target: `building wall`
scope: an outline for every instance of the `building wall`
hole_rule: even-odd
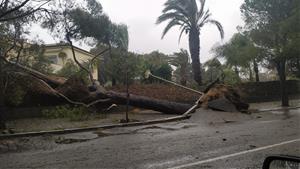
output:
[[[71,48],[68,46],[62,46],[48,47],[46,46],[44,54],[44,55],[52,58],[49,60],[53,60],[54,63],[50,65],[54,68],[54,72],[56,72],[60,70],[65,64],[69,59],[75,62],[73,58],[73,56]],[[75,55],[77,59],[80,63],[86,62],[92,58],[93,56],[92,54],[82,51],[76,48],[75,49]],[[94,79],[98,79],[98,74],[97,67],[95,67],[92,73]],[[65,57],[60,57],[63,52],[64,54]]]

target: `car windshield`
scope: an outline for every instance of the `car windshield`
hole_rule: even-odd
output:
[[[299,0],[128,0],[0,0],[0,168],[145,168],[149,169],[214,168],[225,169],[240,168],[262,168],[264,160],[272,155],[300,156],[300,4]]]

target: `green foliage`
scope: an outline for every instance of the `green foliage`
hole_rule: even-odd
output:
[[[143,64],[142,68],[143,76],[146,71],[149,70],[155,75],[168,80],[171,80],[172,76],[172,68],[169,64],[169,57],[166,55],[158,51],[157,51],[150,52],[152,53],[142,55],[143,59],[141,64]],[[150,78],[148,79],[144,79],[143,81],[147,83],[159,82],[161,82],[155,79]]]
[[[109,35],[111,30],[110,29],[111,24],[112,24],[108,16],[102,13],[99,13],[95,14],[85,10],[81,8],[77,8],[75,9],[67,10],[69,15],[70,20],[69,21],[73,26],[78,28],[75,35],[74,36],[75,38],[80,39],[88,37],[92,37],[96,39],[99,43],[104,43],[108,39],[105,37]]]
[[[64,105],[62,106],[57,106],[51,109],[46,109],[42,111],[43,116],[47,118],[55,118],[53,119],[60,118],[67,118],[71,121],[78,121],[85,120],[88,118],[88,114],[89,110],[87,108],[81,107],[72,107],[68,105]]]
[[[229,66],[238,66],[243,67],[247,66],[250,62],[258,56],[258,51],[246,36],[239,33],[237,33],[231,38],[229,42],[221,46],[219,46],[213,49],[217,57],[224,58],[226,59],[226,64]]]
[[[129,41],[128,30],[127,25],[123,24],[119,24],[113,23],[107,15],[103,11],[102,5],[98,1],[94,0],[83,0],[87,3],[72,2],[65,0],[59,2],[59,4],[55,5],[57,9],[56,13],[54,17],[54,22],[45,22],[42,24],[44,28],[50,29],[53,34],[58,37],[62,38],[67,35],[71,38],[78,40],[85,40],[89,45],[102,44],[116,48],[127,50]]]
[[[300,57],[298,56],[294,56],[296,57],[293,57],[289,60],[287,64],[288,66],[288,76],[290,76],[300,78]]]
[[[20,84],[14,83],[14,87],[13,90],[8,90],[8,92],[6,92],[5,97],[5,101],[7,105],[15,107],[21,105],[23,103],[25,96],[27,92],[26,89],[23,88]]]
[[[153,82],[145,79],[144,74],[146,70],[150,70],[154,74],[171,79],[172,73],[172,69],[168,63],[168,56],[161,53],[157,51],[152,52],[148,54],[139,55],[135,53],[125,51],[119,48],[112,48],[110,56],[108,51],[108,53],[104,54],[104,58],[100,65],[99,70],[104,70],[99,74],[102,74],[101,80],[103,77],[104,84],[109,82],[115,80],[117,84],[126,84],[126,70],[128,70],[128,82],[133,83],[134,81],[145,82]],[[91,50],[95,53],[103,50],[100,45]]]
[[[258,46],[263,50],[266,55],[266,59],[269,63],[275,65],[278,73],[278,76],[281,82],[281,86],[282,106],[288,106],[288,95],[287,90],[285,86],[286,76],[286,63],[291,57],[299,55],[300,28],[299,19],[300,13],[299,15],[300,5],[299,0],[245,0],[241,8],[241,11],[246,24],[245,28],[249,30],[251,37],[256,44]]]
[[[44,49],[43,51],[42,46],[38,45],[32,45],[30,49],[29,48],[29,52],[32,57],[27,63],[24,63],[24,65],[29,64],[29,66],[33,68],[33,69],[45,74],[49,74],[53,73],[53,69],[51,65],[51,61],[45,56],[43,55],[44,53]]]
[[[178,77],[175,79],[179,79],[181,80],[177,80],[183,85],[186,85],[188,78],[189,74],[191,74],[191,67],[189,55],[187,50],[181,49],[181,51],[177,53],[173,53],[174,57],[170,57],[170,64],[174,66],[176,66],[176,68],[174,72],[175,77]]]
[[[163,13],[157,20],[157,24],[159,24],[163,22],[169,21],[163,32],[162,37],[163,38],[170,29],[176,26],[180,26],[180,28],[181,34],[180,32],[179,41],[180,39],[182,34],[184,33],[188,33],[192,30],[200,31],[201,28],[208,23],[216,25],[219,31],[222,38],[223,38],[224,34],[223,28],[219,22],[210,18],[211,14],[208,9],[205,9],[205,0],[200,0],[200,5],[197,4],[196,0],[167,0],[167,2],[163,5],[165,6],[162,12]]]
[[[287,59],[298,51],[299,52],[299,43],[300,35],[299,13],[300,5],[299,0],[285,0],[271,1],[272,3],[268,0],[245,0],[245,1],[241,8],[241,11],[244,17],[246,24],[246,29],[250,30],[250,35],[254,42],[258,45],[264,49],[267,55],[267,60],[270,61],[281,62]]]
[[[32,0],[20,1],[4,0],[2,1],[1,2],[0,8],[1,14],[0,19],[0,23],[7,22],[18,22],[22,21],[23,23],[27,24],[32,21],[36,21],[37,20],[42,18],[40,17],[47,15],[49,11],[43,7],[47,4],[49,4],[49,0],[44,0],[34,1]]]
[[[106,76],[110,77],[110,81],[112,79],[116,80],[117,83],[125,84],[126,82],[126,71],[128,71],[128,82],[131,83],[140,76],[140,69],[139,71],[140,61],[138,55],[128,52],[117,49],[113,49],[111,53],[111,57],[108,57],[105,65],[102,65],[106,67],[104,69]]]
[[[157,69],[153,70],[152,74],[153,73],[155,75],[167,80],[171,80],[172,76],[172,69],[170,65],[166,63],[163,64],[157,67]]]
[[[63,77],[70,78],[71,76],[75,76],[79,77],[85,81],[86,82],[90,81],[89,80],[88,73],[84,71],[83,71],[71,60],[69,58],[65,64],[62,69],[59,70],[56,74]]]
[[[111,26],[109,34],[110,36],[110,40],[109,44],[110,44],[114,47],[123,50],[127,51],[128,50],[129,40],[128,28],[127,25],[123,24],[118,24],[112,23]]]
[[[231,69],[227,69],[229,68],[223,70],[224,76],[224,82],[225,84],[234,85],[240,83],[241,81],[240,79],[235,72]]]
[[[212,50],[218,58],[222,58],[226,60],[226,66],[232,68],[237,73],[235,74],[240,74],[240,71],[243,71],[243,73],[250,76],[250,79],[252,79],[252,74],[253,70],[258,63],[262,61],[262,53],[260,49],[254,45],[254,44],[246,34],[239,33],[235,33],[228,43],[223,44],[225,45],[218,46],[212,49]],[[253,63],[255,62],[255,65]],[[253,65],[253,68],[251,66]]]
[[[214,59],[211,59],[204,63],[204,65],[203,65],[205,69],[203,73],[203,78],[205,83],[209,83],[214,81],[215,80],[220,77],[220,76],[223,72],[224,67],[217,58],[212,58]]]
[[[159,24],[163,22],[168,22],[162,34],[162,39],[166,35],[169,30],[176,26],[180,28],[179,41],[184,33],[189,35],[189,46],[191,56],[194,79],[200,86],[202,82],[201,70],[201,66],[199,57],[200,53],[200,32],[203,26],[210,24],[214,25],[217,27],[222,39],[223,39],[224,35],[224,31],[222,25],[217,21],[211,18],[211,13],[205,7],[206,0],[201,0],[197,2],[196,0],[166,0],[168,1],[164,4],[164,8],[161,15],[158,18],[156,23]]]

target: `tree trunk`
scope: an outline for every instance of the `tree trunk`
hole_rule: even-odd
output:
[[[112,78],[112,86],[115,86],[116,84],[116,80],[113,76]]]
[[[186,104],[161,100],[151,98],[147,97],[130,94],[129,101],[129,105],[141,108],[149,109],[162,112],[168,114],[182,114],[186,112],[191,106],[190,104]],[[127,102],[127,95],[126,93],[122,93],[110,91],[106,93],[98,93],[90,100],[96,100],[101,98],[106,97],[111,99],[113,103],[121,104],[125,105]]]
[[[98,80],[100,84],[104,86],[106,81],[105,78],[104,70],[105,72],[104,67],[105,64],[104,63],[100,63],[99,65],[98,63],[98,70],[97,68],[98,74]]]
[[[300,78],[300,57],[299,59],[300,55],[296,60],[297,74],[296,76],[299,78]]]
[[[88,91],[89,86],[82,86],[78,84],[74,81],[68,82],[67,80],[64,84],[64,88],[63,85],[56,88],[51,87],[49,84],[38,77],[33,76],[32,75],[33,79],[40,80],[46,84],[37,81],[43,85],[48,84],[45,88],[49,88],[46,90],[40,90],[37,94],[43,97],[43,99],[49,100],[51,98],[47,105],[57,104],[58,103],[62,104],[64,103],[68,103],[90,107],[92,103],[92,105],[96,104],[100,106],[108,106],[114,103],[117,104],[123,104],[123,105],[127,103],[127,97],[126,93],[122,93],[110,91],[106,91],[100,86],[96,86],[96,92]],[[129,105],[158,111],[169,114],[181,114],[188,110],[192,106],[189,104],[185,104],[174,102],[156,99],[142,96],[134,95],[130,95],[129,101]],[[4,122],[3,116],[1,116],[0,121],[3,129],[5,127]],[[71,92],[74,93],[74,89],[77,93],[74,95],[67,94]],[[3,97],[0,97],[0,103],[3,103]],[[34,104],[39,105],[39,102],[33,102]],[[3,108],[4,104],[0,104],[1,108]],[[0,89],[4,89],[0,85]],[[0,111],[0,115],[4,115]],[[52,97],[56,95],[58,97]],[[66,83],[71,83],[71,85]]]
[[[192,68],[194,80],[199,84],[197,85],[202,85],[201,67],[200,60],[200,42],[199,31],[195,28],[191,30],[190,29],[189,38],[189,48],[191,56],[192,62]]]
[[[258,65],[255,59],[253,61],[253,66],[255,74],[255,78],[256,82],[257,82],[261,81],[259,79],[259,74]]]
[[[280,88],[281,96],[282,106],[289,106],[289,100],[287,91],[286,86],[286,60],[284,59],[282,59],[276,63],[277,65],[276,64],[278,74],[280,79]]]
[[[239,71],[237,66],[235,64],[234,68],[234,72],[235,72],[238,79],[240,80]]]
[[[83,70],[88,73],[89,77],[90,80],[93,85],[95,82],[93,78],[93,77],[92,73],[79,62],[76,57],[74,48],[72,40],[71,40],[68,32],[66,35],[66,38],[71,48],[73,59],[78,66]]]
[[[249,65],[249,79],[252,83],[253,79],[253,75],[251,65]]]
[[[4,60],[0,59],[0,130],[2,129],[6,129],[5,121],[4,116],[4,105],[5,107],[4,102],[4,86],[3,71],[4,73],[3,68],[3,61]],[[0,56],[1,58],[2,56],[0,54]],[[1,54],[1,50],[0,53]]]

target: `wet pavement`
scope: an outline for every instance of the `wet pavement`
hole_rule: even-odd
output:
[[[221,112],[199,109],[193,114],[192,118],[187,120],[162,124],[133,127],[119,128],[89,132],[64,135],[50,136],[44,136],[0,141],[6,144],[0,144],[0,168],[156,168],[260,168],[265,157],[272,154],[283,154],[296,155],[300,156],[300,110],[283,111],[246,114]]]

